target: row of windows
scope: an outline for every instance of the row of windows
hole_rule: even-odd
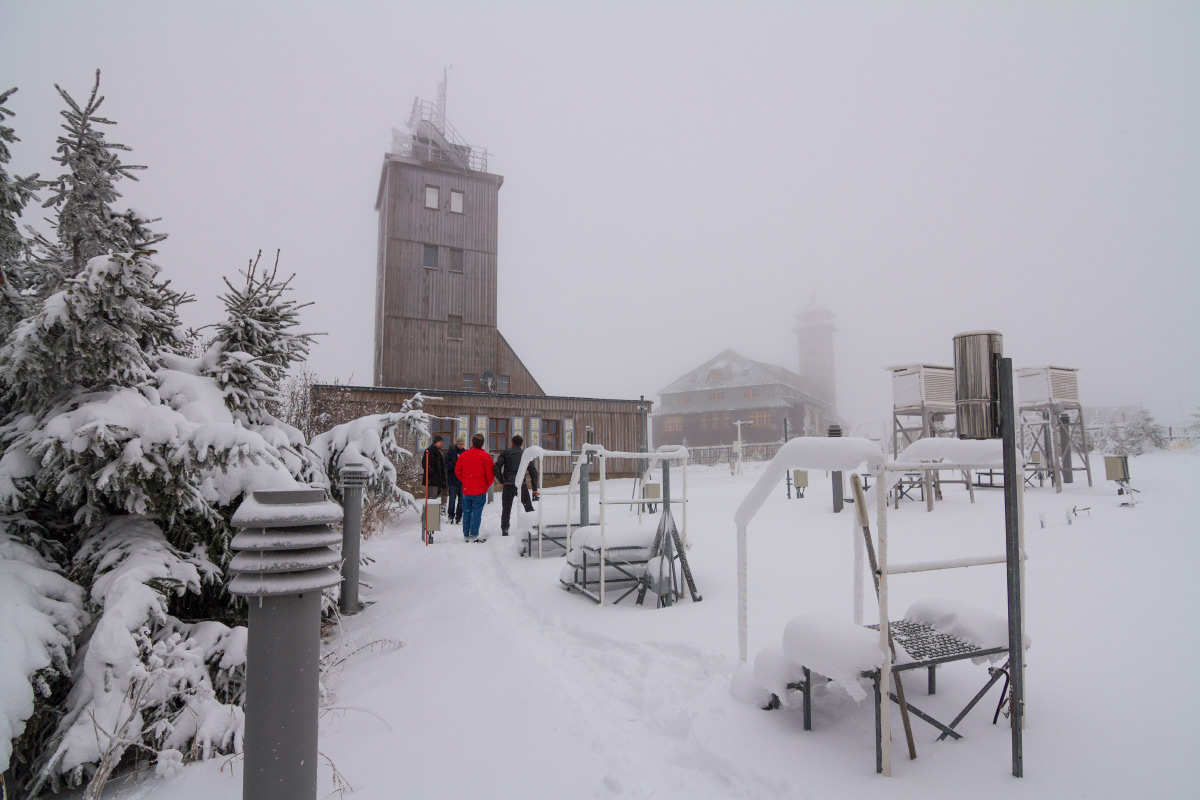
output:
[[[755,399],[760,397],[760,389],[757,387],[744,387],[742,391],[742,398]],[[707,393],[707,399],[710,401],[718,401],[725,399],[725,392],[722,390],[712,390]],[[676,400],[677,404],[689,404],[692,402],[690,394],[685,393],[678,396]]]
[[[702,430],[722,430],[732,427],[731,412],[715,412],[710,414],[700,414],[700,424]],[[750,412],[749,421],[752,425],[770,426],[774,424],[775,420],[774,412],[769,409],[758,409]],[[679,416],[663,417],[662,428],[663,432],[678,432],[683,430],[683,417]]]
[[[439,269],[439,253],[440,249],[437,245],[423,244],[422,264],[425,268],[434,270]],[[446,248],[449,253],[449,272],[464,272],[464,250],[460,248]]]
[[[425,190],[425,208],[433,210],[440,210],[441,206],[440,201],[441,194],[440,187],[426,183]],[[449,193],[449,206],[448,210],[452,213],[461,214],[465,213],[465,194],[462,190],[452,189]]]
[[[446,443],[443,449],[448,449],[459,436],[469,441],[474,433],[482,433],[486,436],[485,445],[490,452],[495,453],[510,447],[512,435],[521,435],[526,446],[539,446],[549,450],[569,450],[573,448],[574,419],[569,418],[560,420],[535,417],[489,417],[477,414],[471,427],[471,415],[461,415],[450,418],[430,418],[430,435],[441,435]],[[429,444],[423,439],[419,446],[423,451]]]

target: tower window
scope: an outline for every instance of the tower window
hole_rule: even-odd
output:
[[[425,208],[430,209],[439,209],[439,187],[431,185],[426,185],[425,190]]]
[[[462,389],[469,391],[475,391],[477,388],[477,374],[469,373],[464,373],[462,377]]]
[[[438,269],[438,249],[436,246],[427,244],[423,246],[423,266],[430,269]]]
[[[448,319],[447,338],[453,340],[462,340],[463,336],[462,327],[462,315],[449,315]]]
[[[464,213],[465,205],[465,195],[463,191],[457,190],[451,190],[450,195],[450,212],[460,214]]]
[[[464,250],[456,248],[449,248],[449,255],[450,259],[449,270],[452,272],[458,272],[460,273],[464,271]]]

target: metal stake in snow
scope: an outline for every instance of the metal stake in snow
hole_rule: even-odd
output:
[[[232,525],[240,530],[230,544],[238,552],[229,564],[234,576],[228,587],[229,593],[247,597],[249,606],[243,800],[271,797],[316,799],[317,791],[320,602],[322,590],[337,585],[340,579],[335,567],[342,558],[334,548],[342,538],[330,524],[343,519],[342,509],[318,489],[255,492],[243,501],[233,516]]]
[[[345,466],[339,471],[343,494],[344,511],[342,545],[342,572],[339,609],[342,614],[353,615],[362,609],[358,598],[362,509],[363,494],[369,473],[361,463],[353,463]]]
[[[832,471],[832,491],[833,511],[838,514],[843,510],[844,504],[844,488],[843,473],[840,471]],[[839,438],[843,436],[843,431],[840,425],[834,424],[829,426],[827,434],[828,438]]]

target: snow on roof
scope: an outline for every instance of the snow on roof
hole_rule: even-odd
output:
[[[728,348],[657,392],[660,396],[677,393],[723,388],[733,388],[780,383],[798,389],[802,383],[799,375],[783,367],[752,360]]]
[[[790,441],[783,445],[738,507],[735,517],[736,524],[741,527],[749,523],[789,468],[841,471],[853,471],[865,464],[870,471],[875,472],[883,467],[885,458],[877,443],[866,439],[853,437],[837,438],[813,437],[801,437]]]

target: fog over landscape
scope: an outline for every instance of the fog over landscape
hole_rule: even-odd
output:
[[[1200,277],[1200,5],[1180,3],[624,3],[311,3],[6,2],[0,8],[0,91],[16,85],[12,174],[59,175],[52,160],[62,106],[53,83],[84,101],[99,67],[108,139],[133,148],[124,161],[149,167],[118,201],[145,212],[170,236],[155,257],[175,286],[198,297],[182,314],[191,326],[219,320],[221,276],[233,276],[260,248],[295,276],[296,297],[315,302],[305,315],[306,329],[325,331],[309,362],[321,379],[371,383],[377,233],[374,206],[382,159],[417,95],[430,100],[449,66],[448,119],[470,143],[489,150],[489,171],[500,174],[499,329],[549,394],[656,399],[656,391],[728,346],[754,359],[797,368],[792,316],[814,296],[835,314],[839,412],[851,422],[884,418],[891,406],[885,364],[951,361],[951,336],[973,329],[999,329],[1015,365],[1077,366],[1084,405],[1144,404],[1163,422],[1188,418],[1200,403]],[[24,220],[45,227],[33,206]]]

